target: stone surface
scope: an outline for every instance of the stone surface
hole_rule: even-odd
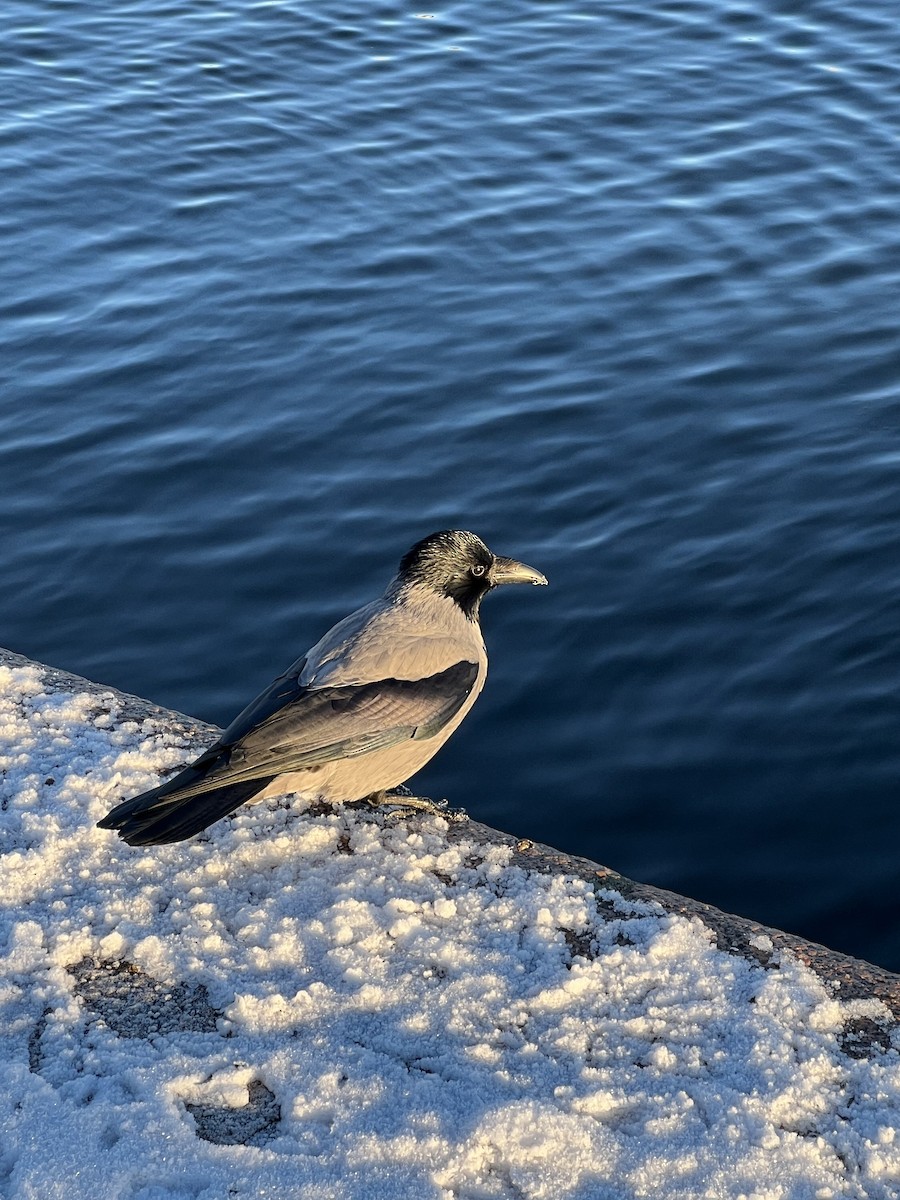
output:
[[[470,821],[449,824],[446,835],[449,843],[464,837],[489,845],[512,846],[515,862],[528,871],[576,875],[600,889],[619,893],[624,899],[655,903],[669,913],[696,918],[712,931],[718,948],[766,967],[777,950],[788,949],[809,966],[843,1000],[875,998],[885,1003],[895,1020],[882,1024],[868,1018],[854,1020],[848,1025],[845,1049],[856,1057],[888,1048],[892,1031],[900,1024],[900,976],[875,965],[831,950],[798,936],[723,911],[702,902],[625,877],[609,867]],[[185,760],[211,742],[221,732],[217,727],[134,696],[32,660],[0,646],[0,666],[38,666],[48,691],[88,693],[97,697],[97,712],[108,712],[115,705],[118,719],[141,721],[150,717],[186,749]],[[146,980],[127,973],[127,965],[120,968],[99,966],[86,973],[82,985],[87,995],[106,996],[106,1012],[113,1012],[114,998],[131,986],[135,998],[145,1003]],[[590,948],[577,945],[577,934],[570,934],[573,953],[590,954]],[[196,997],[180,997],[188,1010],[198,1011]],[[622,917],[609,905],[610,916]],[[106,993],[98,981],[105,978]],[[200,1018],[184,1015],[186,1021]]]

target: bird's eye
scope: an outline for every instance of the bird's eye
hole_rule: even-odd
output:
[[[475,565],[471,568],[471,575],[478,577],[484,575],[486,569],[484,565],[479,564]]]

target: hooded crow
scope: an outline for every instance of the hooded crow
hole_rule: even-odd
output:
[[[547,584],[546,578],[532,567],[495,554],[471,531],[449,530],[428,535],[409,550],[383,596],[343,619],[235,718],[215,744],[163,785],[118,804],[98,825],[116,831],[130,845],[162,844],[185,840],[249,801],[289,792],[331,803],[367,798],[379,804],[385,791],[406,781],[431,759],[468,713],[482,689],[487,671],[487,657],[479,622],[480,602],[493,587],[514,583]]]

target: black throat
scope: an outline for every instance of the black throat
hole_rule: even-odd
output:
[[[440,590],[442,594],[456,603],[464,613],[468,619],[474,621],[478,621],[481,601],[490,589],[490,585],[484,578],[480,579],[470,579],[452,580],[444,584]]]

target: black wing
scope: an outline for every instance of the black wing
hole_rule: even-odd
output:
[[[228,753],[227,776],[232,781],[275,775],[371,752],[410,739],[432,738],[454,717],[470,694],[478,675],[477,664],[462,660],[442,672],[419,680],[389,679],[366,684],[307,688],[295,683],[291,690],[286,680],[279,691],[265,693],[225,733],[220,753]],[[253,720],[254,710],[266,714],[261,720]]]
[[[121,803],[99,823],[101,827],[124,830],[142,815],[171,810],[213,792],[222,792],[222,803],[209,806],[221,815],[236,808],[278,775],[345,758],[355,757],[411,739],[424,739],[436,735],[457,713],[473,689],[478,673],[477,664],[463,660],[439,673],[420,680],[389,679],[367,684],[312,688],[299,685],[302,663],[291,674],[280,677],[233,721],[221,738],[192,764],[155,789]]]

